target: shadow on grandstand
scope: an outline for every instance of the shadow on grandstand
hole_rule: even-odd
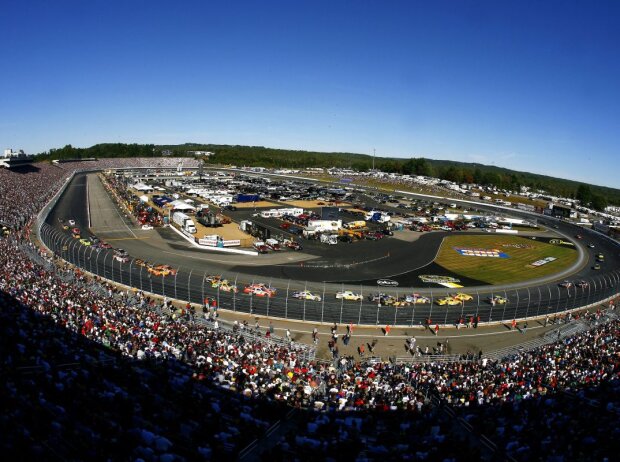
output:
[[[499,392],[479,402],[475,393],[462,393],[450,383],[444,383],[441,398],[434,387],[424,387],[398,373],[386,379],[393,386],[412,387],[413,402],[392,402],[382,399],[370,380],[364,379],[356,385],[356,398],[366,405],[363,411],[339,412],[342,395],[341,376],[336,369],[325,380],[325,398],[310,410],[292,410],[279,402],[251,398],[219,388],[208,378],[194,377],[192,369],[180,361],[134,360],[72,331],[20,304],[13,296],[0,291],[0,339],[2,387],[0,401],[2,407],[0,448],[6,460],[154,460],[163,461],[192,460],[234,460],[243,453],[243,460],[292,461],[424,460],[429,461],[462,460],[602,460],[620,452],[620,389],[618,379],[593,388],[581,388],[584,377],[568,377],[561,392],[548,391],[541,383],[537,397],[528,397],[528,388],[513,393],[507,402]],[[519,388],[519,381],[509,374],[497,376],[499,381]],[[377,372],[390,373],[390,366],[378,364]],[[113,331],[104,336],[111,339],[124,332]],[[303,398],[303,386],[292,392]],[[608,374],[619,373],[608,365]],[[80,333],[84,326],[72,326]],[[407,411],[393,409],[407,406]]]
[[[40,168],[34,164],[25,164],[27,165],[23,165],[12,167],[10,171],[16,173],[21,174],[25,174],[39,172]]]
[[[24,307],[10,295],[0,292],[0,337],[2,389],[0,401],[2,407],[0,448],[6,460],[131,460],[234,460],[237,453],[255,439],[260,438],[269,427],[286,413],[285,405],[246,398],[240,394],[216,388],[194,378],[189,367],[177,361],[133,360],[55,324],[52,320]]]

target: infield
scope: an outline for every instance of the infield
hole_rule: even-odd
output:
[[[574,263],[578,257],[576,250],[572,245],[549,243],[549,239],[496,235],[455,235],[444,238],[435,263],[457,275],[474,279],[490,284],[504,284],[542,277],[557,273]]]

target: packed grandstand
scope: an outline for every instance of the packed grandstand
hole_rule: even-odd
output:
[[[222,460],[244,457],[248,460],[479,460],[614,460],[620,448],[620,325],[612,304],[582,317],[588,329],[566,338],[497,360],[472,358],[456,362],[385,363],[337,356],[331,361],[308,358],[303,345],[272,337],[268,329],[226,328],[213,322],[212,313],[187,309],[171,310],[169,302],[138,291],[128,292],[73,268],[36,245],[33,217],[76,169],[84,168],[78,163],[44,164],[22,171],[0,170],[0,221],[12,231],[0,240],[0,341],[2,345],[2,417],[0,445],[7,458],[79,460]],[[114,159],[97,161],[97,168],[154,166],[153,159]],[[179,159],[158,159],[157,167],[176,167]]]

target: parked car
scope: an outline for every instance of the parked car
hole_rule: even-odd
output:
[[[284,246],[292,250],[293,250],[297,251],[302,250],[302,246],[298,242],[290,240],[288,240],[288,239],[284,241]]]
[[[258,242],[254,242],[253,245],[254,249],[260,253],[260,254],[264,254],[268,253],[269,249],[266,244],[262,241],[256,241]]]
[[[267,239],[265,242],[265,244],[270,250],[275,251],[280,251],[281,249],[279,242],[275,239]]]

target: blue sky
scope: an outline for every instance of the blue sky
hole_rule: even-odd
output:
[[[64,145],[87,146],[100,142],[174,143],[193,142],[252,145],[326,151],[348,151],[398,157],[420,156],[490,164],[618,187],[620,128],[620,1],[499,2],[469,1],[418,2],[340,1],[259,2],[61,1],[3,1],[3,36],[0,47],[4,70],[0,75],[0,136],[3,146],[37,152]]]

